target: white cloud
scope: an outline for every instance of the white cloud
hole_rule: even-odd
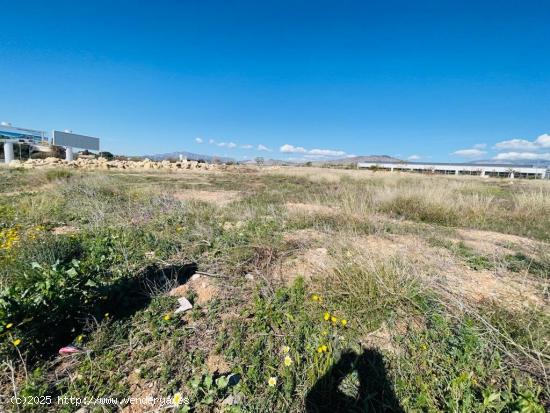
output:
[[[407,159],[412,161],[417,160],[419,160],[421,157],[418,155],[412,155],[407,158]]]
[[[550,160],[550,153],[546,153],[524,152],[504,152],[496,155],[493,159],[496,160]]]
[[[196,140],[195,141],[200,144],[204,143],[203,142],[203,139],[202,139],[198,137],[194,139]]]
[[[243,149],[252,149],[253,147],[253,145],[247,144],[243,145],[240,147]]]
[[[312,155],[325,156],[331,157],[342,156],[346,155],[347,154],[343,151],[334,150],[322,149],[313,149],[308,151],[308,154]]]
[[[472,147],[475,149],[483,149],[487,147],[487,144],[483,143],[479,143],[481,144],[476,144]]]
[[[305,148],[301,147],[297,147],[289,144],[285,144],[280,147],[280,152],[285,153],[305,153],[307,152]]]
[[[305,154],[305,157],[312,159],[317,157],[319,158],[336,157],[347,156],[346,152],[340,150],[320,149],[318,148],[309,150],[305,148],[300,146],[296,146],[289,144],[284,144],[279,148],[280,152],[285,153],[296,153]]]
[[[271,149],[264,145],[260,144],[257,146],[257,150],[260,151],[264,151],[271,152]]]
[[[542,134],[544,135],[540,135],[535,141],[535,143],[541,147],[546,148],[550,147],[550,135],[548,134]]]
[[[233,143],[235,142],[231,142],[227,144],[228,149],[229,148],[233,148],[237,147],[237,144]]]
[[[225,147],[227,144],[224,142],[220,142],[216,144],[218,145],[217,146],[221,147]]]
[[[213,139],[209,139],[209,144],[214,144],[215,142],[215,140]]]
[[[508,150],[512,149],[521,150],[531,150],[537,148],[537,144],[533,142],[523,139],[512,139],[510,140],[506,140],[495,144],[494,148],[498,150]]]
[[[452,153],[452,155],[468,158],[475,158],[480,157],[486,154],[488,152],[478,149],[461,149],[463,150],[458,150]]]

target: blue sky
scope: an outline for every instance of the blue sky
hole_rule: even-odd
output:
[[[550,158],[550,56],[550,1],[388,1],[382,2],[352,1],[155,1],[112,1],[106,2],[11,1],[2,3],[0,39],[0,120],[19,126],[49,130],[56,128],[101,137],[103,149],[126,154],[160,153],[181,150],[243,158],[263,157],[306,159],[333,156],[380,154],[434,161],[480,159]]]

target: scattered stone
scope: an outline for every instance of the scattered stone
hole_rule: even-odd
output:
[[[245,274],[245,279],[250,280],[248,281],[253,281],[254,279],[254,275],[250,273],[246,273],[248,274]]]
[[[179,298],[178,299],[179,307],[176,309],[174,313],[177,314],[188,311],[189,310],[193,308],[192,304],[185,297],[181,297]]]
[[[23,162],[15,160],[10,163],[9,167],[21,167],[29,169],[39,168],[62,167],[66,167],[78,169],[156,169],[180,171],[185,170],[211,170],[228,168],[224,165],[203,163],[199,163],[195,161],[184,161],[172,162],[165,160],[158,162],[145,159],[142,161],[116,160],[109,161],[104,158],[91,159],[87,158],[81,158],[71,161],[67,161],[53,157],[49,157],[45,159],[30,159]]]

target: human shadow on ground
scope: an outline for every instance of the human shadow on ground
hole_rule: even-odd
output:
[[[365,349],[361,355],[351,351],[342,354],[338,362],[330,368],[328,372],[322,376],[308,393],[305,401],[307,413],[334,413],[339,412],[343,413],[376,412],[404,412],[395,395],[392,384],[387,375],[383,357],[379,352],[373,349]],[[349,378],[353,373],[359,382],[358,388],[350,383],[354,381]]]

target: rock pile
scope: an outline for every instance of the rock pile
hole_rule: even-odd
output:
[[[204,163],[200,163],[196,161],[183,161],[171,162],[167,160],[159,161],[152,161],[148,159],[141,161],[108,160],[104,158],[92,159],[79,159],[72,161],[67,161],[56,158],[51,157],[44,159],[30,159],[23,162],[16,160],[10,162],[9,167],[20,167],[30,169],[39,168],[60,167],[64,167],[82,169],[156,169],[169,170],[208,170],[221,169],[220,165]]]

